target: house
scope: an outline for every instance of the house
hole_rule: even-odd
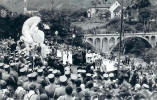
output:
[[[111,14],[111,19],[115,18],[116,16],[120,16],[121,14],[121,4],[117,1],[116,1],[110,6],[109,10]]]
[[[121,5],[121,0],[101,0],[103,1],[94,7],[92,7],[87,10],[87,14],[90,15],[87,17],[91,18],[96,16],[98,12],[103,12],[104,10],[108,10],[110,13],[110,19],[112,19],[116,17],[120,17],[121,15],[121,7],[122,3]],[[130,2],[131,4],[130,0],[124,0],[125,2],[123,4],[124,7],[122,8],[125,9],[129,6]]]
[[[89,8],[87,11],[88,18],[91,18],[97,16],[98,12],[100,15],[101,11],[102,13],[105,12],[106,12],[107,9],[109,11],[111,15],[110,14],[110,19],[114,18],[115,16],[119,16],[121,9],[120,8],[121,6],[119,2],[118,1],[112,2],[115,0],[107,0],[109,1],[104,1],[100,3],[94,7]],[[103,15],[105,14],[102,14],[102,16]]]
[[[88,9],[87,12],[88,18],[91,18],[96,17],[99,12],[102,12],[106,10],[110,10],[109,9],[111,5],[111,2],[105,2],[105,0],[99,1],[99,4],[98,4],[93,7],[93,6]]]

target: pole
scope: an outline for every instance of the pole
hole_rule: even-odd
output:
[[[121,58],[120,60],[121,56],[122,47],[121,49],[122,44],[122,40],[123,28],[123,0],[121,2],[121,23],[120,25],[121,27],[119,36],[120,35],[119,43],[120,41],[119,46],[119,52],[118,65],[118,73],[119,75],[120,68]]]

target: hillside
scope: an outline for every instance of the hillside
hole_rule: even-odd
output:
[[[58,9],[66,9],[71,8],[69,9],[76,10],[82,8],[88,8],[92,6],[91,3],[92,0],[54,0],[54,7]],[[23,11],[23,7],[24,5],[23,0],[0,0],[0,5],[3,5],[12,11],[20,13],[24,12]],[[39,8],[50,9],[51,5],[50,0],[28,0],[31,5],[30,4],[30,8]],[[150,0],[153,5],[157,5],[157,1],[155,0]],[[117,0],[109,0],[109,2],[113,3],[114,2]],[[124,0],[125,3],[129,3],[127,2],[131,3],[128,1],[132,1],[130,0]],[[118,0],[119,1],[121,0]]]
[[[57,9],[70,9],[68,8],[75,10],[82,8],[88,8],[90,5],[90,1],[93,1],[91,0],[54,0],[54,7]],[[0,5],[2,5],[6,7],[12,11],[20,13],[24,12],[23,11],[23,9],[24,5],[23,0],[0,0]],[[50,9],[51,7],[51,5],[50,0],[28,0],[30,5],[29,7],[34,9],[35,7],[35,9],[39,8],[44,9],[42,8],[46,9]]]
[[[59,9],[67,9],[71,8],[69,9],[76,10],[82,8],[88,8],[92,6],[91,3],[92,0],[54,0],[54,8]],[[23,8],[24,4],[23,1],[25,0],[0,0],[0,5],[2,5],[6,7],[10,10],[14,12],[22,13],[23,12]],[[44,9],[42,8],[46,9],[50,9],[51,7],[51,5],[50,0],[28,0],[30,5],[29,7],[35,9],[39,8]],[[156,6],[157,5],[157,1],[155,0],[150,0],[150,2],[151,2],[153,6]],[[129,5],[130,4],[131,0],[124,0],[124,3],[130,3],[128,4],[126,5]],[[112,3],[116,1],[116,0],[109,0],[107,1]],[[122,0],[117,0],[119,1],[120,1]]]

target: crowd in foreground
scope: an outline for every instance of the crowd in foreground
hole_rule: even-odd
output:
[[[40,55],[35,55],[35,57],[31,55],[27,55],[25,52],[20,49],[6,53],[1,53],[0,74],[0,100],[157,100],[157,79],[156,75],[154,71],[157,65],[151,64],[144,68],[142,67],[142,63],[139,67],[131,63],[131,69],[118,71],[110,72],[101,71],[99,67],[93,65],[95,64],[88,65],[84,67],[79,67],[75,68],[69,64],[63,65],[61,61],[50,54],[47,58],[41,59]],[[131,61],[126,60],[124,64],[129,66]],[[10,51],[9,46],[5,48]]]

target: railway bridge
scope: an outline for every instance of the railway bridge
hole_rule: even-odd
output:
[[[115,33],[111,33],[113,34],[85,34],[85,41],[89,43],[93,46],[94,46],[97,52],[101,52],[108,53],[119,43],[119,34]],[[157,46],[157,32],[152,32],[150,33],[126,33],[122,36],[122,40],[124,40],[131,37],[137,37],[143,39],[148,42],[151,46],[153,48]]]

